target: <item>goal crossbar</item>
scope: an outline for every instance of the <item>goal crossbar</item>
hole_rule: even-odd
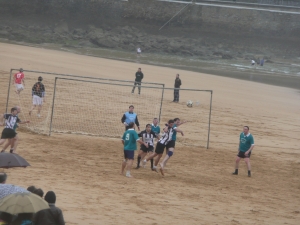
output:
[[[209,148],[210,134],[211,115],[212,109],[212,100],[213,90],[190,89],[184,88],[183,89],[179,88],[167,88],[163,86],[164,87],[150,86],[143,86],[143,88],[147,88],[163,90],[162,91],[161,106],[160,111],[160,115],[161,115],[164,90],[179,90],[203,92],[207,92],[210,93],[210,98],[209,115],[208,128],[207,139],[207,143],[206,147],[207,149]],[[56,88],[57,80],[70,80],[79,82],[94,83],[109,85],[118,86],[132,87],[132,85],[126,84],[118,84],[110,83],[99,81],[84,80],[71,78],[57,77],[55,77],[54,91],[53,96],[52,109],[50,123],[50,130],[49,135],[51,135],[52,125],[53,115],[54,111]]]

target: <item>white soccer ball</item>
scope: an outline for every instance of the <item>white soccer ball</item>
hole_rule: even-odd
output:
[[[193,103],[190,99],[188,102],[187,100],[187,105],[188,107],[192,107],[193,105]]]

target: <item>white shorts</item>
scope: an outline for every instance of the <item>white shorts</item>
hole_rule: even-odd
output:
[[[33,105],[42,105],[43,103],[43,98],[39,97],[40,96],[33,95]]]
[[[19,91],[19,90],[23,90],[24,88],[23,84],[15,84],[16,89]]]

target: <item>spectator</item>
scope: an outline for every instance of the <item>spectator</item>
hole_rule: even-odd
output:
[[[3,212],[0,212],[0,225],[9,225],[11,223],[13,216],[11,214]]]
[[[33,225],[33,220],[32,222],[33,214],[31,213],[22,213],[18,214],[17,218],[11,223],[8,225]]]
[[[264,64],[264,58],[260,60],[260,66],[263,66]]]
[[[251,65],[254,66],[256,64],[255,60],[252,59],[251,61]]]
[[[56,196],[54,192],[52,191],[48,191],[45,196],[45,202],[46,200],[49,204],[50,209],[40,210],[42,211],[37,212],[35,217],[34,220],[34,224],[37,225],[54,225],[52,224],[61,225],[65,225],[65,224],[62,212],[59,208],[55,206],[56,198]]]
[[[174,102],[178,103],[179,101],[179,90],[181,85],[182,85],[180,77],[179,79],[179,74],[177,74],[176,77],[174,87],[175,88],[174,91],[174,98],[173,102]]]
[[[27,188],[27,192],[28,190],[29,192],[34,193],[34,192],[37,188],[34,186],[30,186]]]
[[[141,55],[142,52],[140,47],[138,47],[137,50],[137,54],[138,56]]]
[[[132,90],[132,94],[134,94],[134,92],[137,85],[138,87],[138,93],[140,96],[141,88],[141,84],[143,77],[144,79],[144,74],[142,73],[141,68],[138,68],[138,70],[135,75],[135,79],[134,86]]]
[[[41,197],[42,199],[44,195],[44,194],[43,190],[39,188],[37,189],[36,189],[32,192],[35,194]]]
[[[0,173],[0,184],[5,184],[7,179],[7,174],[5,173]]]

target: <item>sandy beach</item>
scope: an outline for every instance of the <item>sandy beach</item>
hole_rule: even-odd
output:
[[[143,69],[145,82],[163,83],[168,87],[173,87],[175,76],[179,72],[183,84],[182,88],[213,90],[213,102],[210,149],[205,148],[207,129],[209,95],[189,92],[181,92],[180,104],[172,103],[172,91],[166,91],[163,103],[161,126],[170,118],[178,117],[192,121],[182,126],[186,136],[179,137],[174,156],[170,161],[164,178],[159,174],[151,171],[149,167],[133,171],[134,179],[128,179],[119,175],[123,153],[120,140],[80,135],[62,134],[54,134],[50,136],[39,135],[20,128],[18,133],[21,139],[18,151],[32,166],[25,169],[7,169],[9,183],[25,187],[32,185],[42,188],[45,192],[52,189],[57,195],[57,206],[63,210],[66,223],[71,225],[80,224],[202,224],[298,224],[300,219],[300,147],[299,142],[300,128],[300,96],[299,90],[237,79],[175,69],[99,58],[46,49],[0,43],[0,111],[5,112],[9,72],[11,68],[21,68],[32,70],[117,79],[132,80],[138,67]],[[241,162],[240,176],[232,176],[239,135],[244,125],[248,125],[254,137],[256,146],[251,157],[252,163],[252,178],[247,178],[246,166]],[[21,119],[28,118],[37,124],[37,119],[27,116],[30,105],[30,89],[38,75],[25,73],[27,81],[23,94]],[[70,103],[68,113],[71,122],[76,123],[90,111],[75,110]],[[200,99],[200,106],[189,109],[185,104],[188,99],[195,101]],[[110,118],[116,121],[119,130],[123,129],[120,114]],[[15,99],[11,101],[9,107],[19,104]],[[144,109],[140,109],[136,104],[136,110],[142,114]],[[141,121],[143,127],[152,121]],[[93,116],[101,117],[102,110]],[[151,91],[147,91],[147,96],[151,95]]]

